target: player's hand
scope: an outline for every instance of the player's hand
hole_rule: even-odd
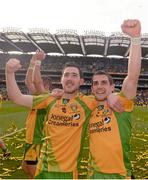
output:
[[[135,19],[127,19],[129,20],[124,20],[123,24],[121,26],[122,32],[128,35],[129,35],[129,36],[134,38],[135,37],[140,37],[141,33],[141,24],[139,20]]]
[[[52,90],[51,95],[57,98],[61,98],[62,97],[64,92],[63,91],[62,89],[56,88]]]
[[[32,57],[30,61],[31,64],[34,65],[35,65],[37,60],[40,60],[41,61],[45,59],[46,55],[44,52],[44,51],[37,50],[36,52]]]
[[[123,112],[124,110],[124,106],[123,105],[119,99],[119,98],[116,93],[112,93],[108,96],[107,100],[110,108],[117,112]]]
[[[9,73],[13,73],[20,69],[21,69],[22,65],[21,65],[19,60],[14,58],[11,59],[10,58],[6,64],[6,72]]]
[[[41,60],[41,61],[45,59],[46,55],[44,52],[45,51],[37,50],[35,56],[36,56],[36,60]]]

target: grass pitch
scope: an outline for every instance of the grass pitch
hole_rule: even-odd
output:
[[[21,162],[23,157],[24,148],[23,147],[25,140],[25,120],[27,116],[29,109],[25,108],[15,105],[14,104],[10,102],[5,102],[0,110],[0,136],[1,136],[12,153],[9,159],[3,158],[1,150],[0,153],[0,178],[11,179],[27,179],[26,175],[22,170],[21,166]],[[135,109],[133,115],[133,130],[131,142],[131,156],[133,168],[133,173],[136,179],[148,179],[148,170],[147,172],[148,166],[148,107],[135,107]]]

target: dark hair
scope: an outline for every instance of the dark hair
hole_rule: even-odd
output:
[[[80,76],[80,78],[83,78],[83,74],[81,68],[80,70],[80,66],[76,63],[72,61],[70,62],[66,62],[64,66],[62,72],[62,76],[64,71],[67,67],[74,67],[78,69]]]
[[[53,81],[51,80],[50,76],[46,75],[43,75],[42,78],[43,82],[45,80],[47,80],[51,82]]]
[[[43,82],[48,82],[49,86],[49,89],[52,89],[52,78],[51,80],[50,76],[46,75],[43,75],[42,78]]]
[[[97,75],[103,75],[107,76],[107,77],[111,86],[112,84],[113,86],[114,82],[112,76],[108,73],[104,71],[100,70],[96,71],[93,75],[92,80],[94,76]]]

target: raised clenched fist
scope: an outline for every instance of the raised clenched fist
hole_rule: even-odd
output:
[[[19,60],[17,59],[12,58],[11,60],[10,58],[6,64],[6,73],[13,73],[18,70],[22,67]]]
[[[31,64],[35,65],[36,61],[39,60],[41,61],[45,59],[46,55],[44,52],[45,51],[37,50],[35,54],[32,56],[31,60]]]
[[[37,50],[35,56],[36,56],[36,60],[41,60],[41,61],[45,59],[46,55],[45,55],[44,51]]]
[[[129,20],[124,20],[123,24],[121,26],[122,32],[128,35],[133,38],[136,37],[140,37],[141,33],[141,24],[139,20],[135,19],[127,19]]]

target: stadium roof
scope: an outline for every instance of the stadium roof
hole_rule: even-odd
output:
[[[76,31],[72,30],[60,30],[55,34],[51,34],[48,30],[44,30],[34,29],[27,33],[14,29],[4,29],[0,34],[0,49],[1,53],[6,53],[10,52],[15,51],[22,53],[31,53],[36,51],[36,49],[42,49],[46,54],[54,53],[63,55],[76,54],[84,56],[92,55],[96,55],[104,57],[105,56],[116,56],[127,57],[129,53],[130,42],[131,42],[129,37],[125,36],[121,33],[113,33],[109,36],[105,36],[103,32],[97,32],[99,31],[91,32],[85,32],[84,35],[78,35]],[[148,55],[148,35],[144,34],[141,39],[142,49],[142,57],[147,59]]]

